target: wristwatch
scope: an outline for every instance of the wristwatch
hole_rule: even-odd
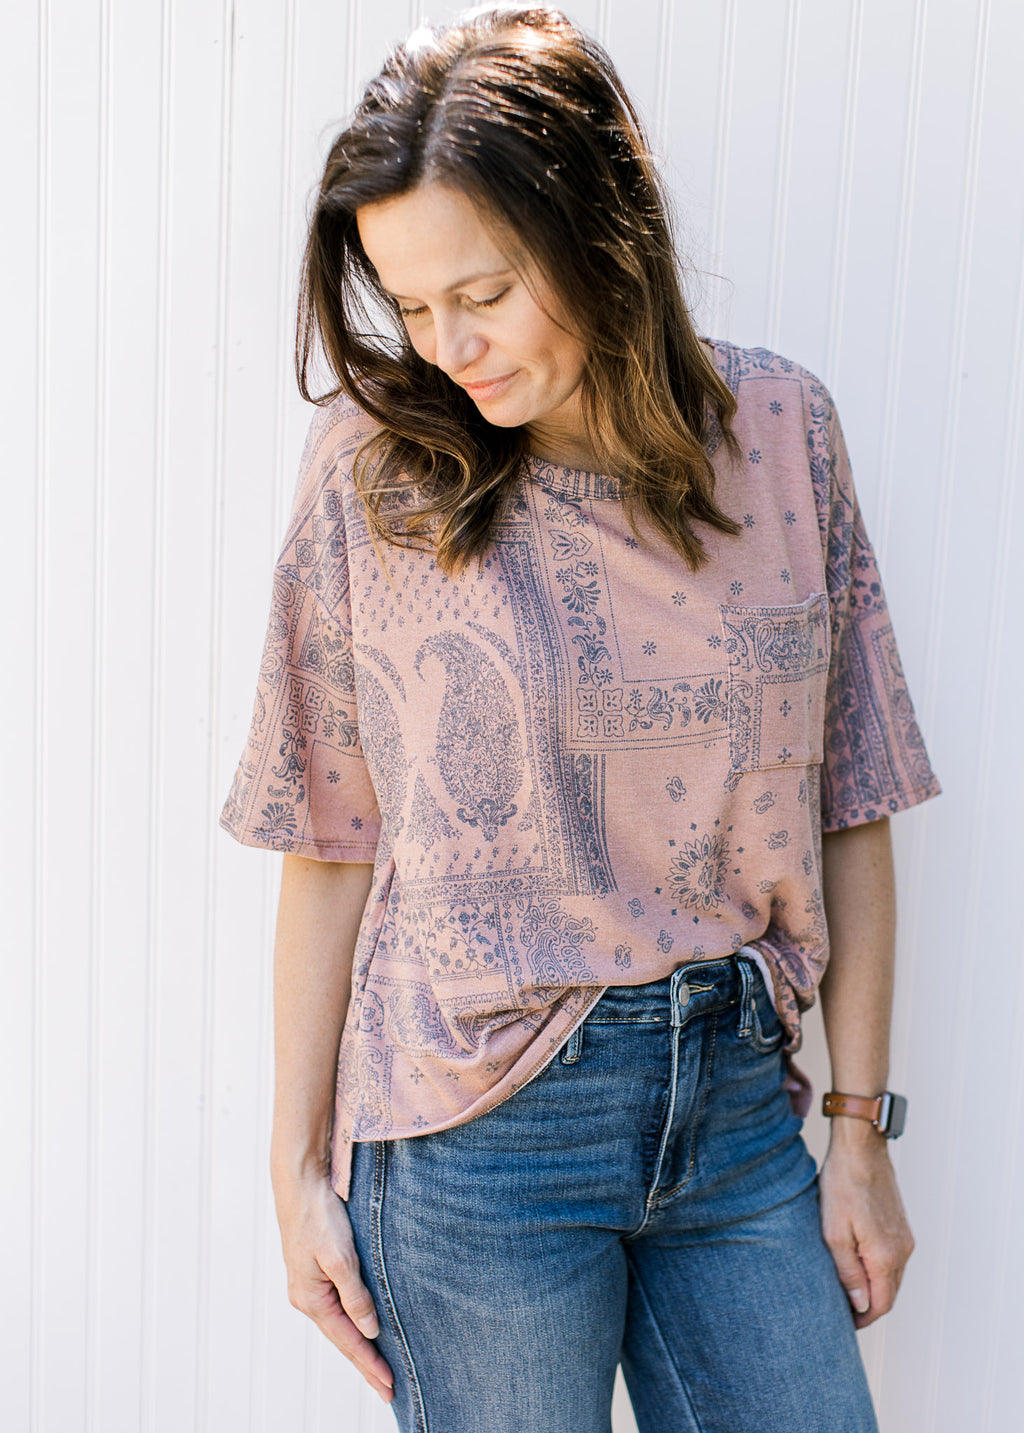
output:
[[[822,1113],[826,1116],[845,1115],[869,1120],[885,1138],[896,1138],[904,1132],[907,1102],[904,1096],[886,1090],[875,1097],[856,1096],[833,1091],[824,1094],[822,1102]]]

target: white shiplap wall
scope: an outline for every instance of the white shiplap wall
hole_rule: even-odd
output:
[[[0,79],[5,211],[0,239],[7,321],[0,356],[5,529],[13,562],[4,695],[4,999],[0,1007],[4,1163],[0,1418],[11,1433],[277,1433],[388,1430],[394,1421],[341,1358],[287,1302],[269,1188],[270,948],[280,859],[239,848],[215,824],[247,724],[276,554],[307,421],[291,375],[293,302],[306,199],[329,139],[387,46],[421,17],[409,0],[24,0],[4,10]],[[1024,968],[1015,916],[1022,852],[1021,472],[1024,395],[1024,114],[1020,86],[1024,9],[1014,0],[595,0],[570,12],[604,39],[648,118],[674,192],[702,330],[779,349],[818,372],[836,395],[919,717],[945,795],[894,820],[902,916],[892,1084],[911,1095],[911,1126],[895,1152],[918,1245],[895,1311],[861,1338],[885,1433],[1006,1433],[1020,1424],[1016,1361],[1024,1262],[1016,1211],[1024,1206]],[[812,1021],[808,1058],[823,1083],[820,1027]],[[617,1429],[631,1425],[619,1390]]]

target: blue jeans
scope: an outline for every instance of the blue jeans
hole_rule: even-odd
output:
[[[395,1375],[394,1411],[401,1433],[609,1433],[613,1383],[620,1362],[641,1433],[878,1433],[849,1304],[821,1235],[816,1169],[783,1086],[782,1030],[756,963],[737,955],[678,968],[671,976],[640,986],[611,986],[545,1067],[514,1095],[470,1122],[426,1135],[357,1144],[348,1210],[365,1281],[376,1302],[380,1326],[378,1346]]]

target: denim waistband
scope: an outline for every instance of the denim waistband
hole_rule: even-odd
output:
[[[741,951],[704,961],[687,962],[668,975],[652,982],[633,985],[610,985],[586,1017],[587,1023],[627,1023],[653,1021],[675,1025],[682,1024],[697,1015],[728,1008],[752,997],[755,978],[760,978],[756,964],[751,957]]]

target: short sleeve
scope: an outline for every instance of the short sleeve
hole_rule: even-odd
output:
[[[827,686],[821,781],[821,828],[824,833],[875,820],[927,800],[941,792],[917,722],[888,611],[878,564],[860,511],[849,458],[839,418],[829,391],[813,377],[805,390],[809,450],[823,540],[831,624],[831,653]]]
[[[372,862],[380,833],[380,813],[359,737],[343,501],[339,476],[345,456],[356,446],[350,411],[333,405],[314,414],[302,457],[288,533],[273,573],[271,604],[250,727],[219,824],[242,844],[330,861]]]

